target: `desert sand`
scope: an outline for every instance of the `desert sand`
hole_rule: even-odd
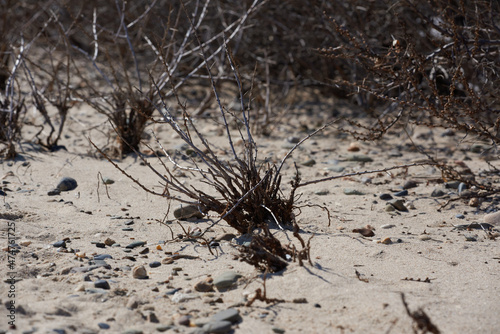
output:
[[[479,228],[460,229],[455,226],[484,222],[484,216],[497,210],[498,197],[477,198],[477,203],[470,203],[470,199],[459,199],[458,189],[446,187],[440,171],[430,165],[341,178],[301,188],[297,205],[303,206],[296,218],[305,241],[311,236],[311,264],[291,262],[284,271],[267,275],[265,281],[267,298],[277,300],[269,303],[258,300],[247,306],[255,291],[264,287],[263,273],[247,263],[239,261],[236,239],[220,241],[212,253],[197,241],[176,238],[184,229],[207,228],[216,218],[210,216],[186,221],[176,220],[166,200],[147,193],[99,155],[88,142],[88,136],[100,147],[106,147],[109,128],[105,117],[81,106],[67,123],[67,134],[61,143],[66,148],[50,153],[33,143],[21,142],[16,161],[2,161],[0,168],[4,193],[0,210],[2,254],[2,271],[0,333],[182,333],[203,332],[202,325],[218,312],[230,309],[237,310],[238,316],[231,319],[231,333],[412,333],[416,324],[406,311],[401,296],[403,292],[410,312],[422,310],[441,333],[498,333],[500,329],[500,251],[496,225],[471,225]],[[478,181],[498,182],[498,177],[487,164],[500,168],[497,156],[470,148],[479,142],[441,129],[415,129],[409,133],[397,129],[376,142],[359,142],[331,128],[306,141],[294,154],[291,160],[297,162],[303,180],[408,164],[426,159],[413,145],[421,145],[436,158],[455,166],[468,166]],[[286,119],[269,137],[256,136],[260,158],[278,163],[291,146],[292,137],[305,137],[301,124],[310,120],[301,114]],[[136,155],[113,160],[123,169],[148,186],[160,188],[157,179]],[[195,284],[209,282],[227,271],[240,274],[239,279],[226,290],[196,291]],[[199,123],[210,143],[221,147],[220,154],[224,157],[225,136],[211,124],[206,125]],[[64,176],[77,180],[76,189],[51,196],[47,195]],[[164,146],[173,149],[182,143],[166,129],[156,128]],[[408,211],[387,211],[387,200],[380,199],[381,193],[402,200]],[[237,232],[222,221],[207,233],[208,239]],[[274,227],[272,231],[283,243],[299,244],[290,231]],[[283,191],[287,195],[294,170],[290,163],[284,171]],[[409,180],[415,183],[406,196],[395,196]],[[147,279],[133,278],[133,270],[144,265]],[[107,253],[106,266],[95,266],[94,256]],[[353,231],[371,225],[374,236],[365,236]],[[368,156],[372,161],[349,161],[353,154]],[[201,181],[187,172],[183,177],[187,184]],[[135,248],[125,248],[136,240],[146,242]],[[325,206],[331,214],[330,225],[326,211],[310,204]],[[13,256],[7,252],[9,243],[16,251]],[[157,159],[150,156],[147,160],[159,166]],[[442,190],[441,196],[431,196],[434,190]],[[101,177],[115,182],[105,186]],[[162,264],[154,268],[149,265],[156,261]],[[53,245],[63,240],[65,247]]]

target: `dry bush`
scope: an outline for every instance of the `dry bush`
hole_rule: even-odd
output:
[[[334,80],[335,84],[343,87],[356,96],[358,103],[364,106],[367,112],[378,119],[379,123],[364,129],[364,139],[374,139],[382,135],[395,124],[408,122],[429,127],[443,127],[462,131],[468,135],[473,135],[497,145],[500,141],[499,131],[500,124],[498,96],[500,89],[498,85],[500,65],[498,61],[500,54],[499,3],[492,1],[442,1],[416,2],[407,0],[396,3],[363,1],[349,2],[338,6],[338,10],[329,18],[336,31],[336,42],[332,47],[320,49],[321,53],[331,59],[342,70]]]

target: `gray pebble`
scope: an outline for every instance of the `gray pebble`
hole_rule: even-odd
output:
[[[431,197],[440,197],[445,195],[446,193],[440,189],[434,189],[432,193],[431,192]]]
[[[452,189],[458,189],[459,186],[461,182],[459,181],[453,181],[445,183],[445,188]]]
[[[459,195],[468,188],[466,184],[461,182],[458,187],[458,191]]]
[[[115,182],[114,180],[108,177],[103,177],[102,180],[104,184],[109,185],[114,184]]]
[[[240,317],[239,314],[239,310],[234,308],[230,308],[225,310],[220,311],[211,317],[211,321],[228,321],[232,323],[234,323],[238,321]]]
[[[325,170],[334,172],[339,173],[343,171],[344,171],[345,167],[339,166],[330,166],[323,169],[325,169]]]
[[[143,334],[143,331],[134,329],[131,329],[127,330],[121,333],[124,334]]]
[[[149,263],[149,267],[154,268],[161,266],[161,262],[157,261],[152,261],[154,262]]]
[[[407,211],[407,209],[402,200],[394,199],[396,200],[393,200],[389,201],[389,204],[393,206],[395,208],[400,211]]]
[[[122,228],[122,231],[134,231],[134,229],[130,227],[126,227],[128,228]]]
[[[231,329],[231,322],[227,321],[212,321],[208,323],[204,325],[203,324],[202,330],[206,333],[226,333],[230,331]]]
[[[147,274],[147,272],[144,266],[140,265],[142,266],[137,266],[132,269],[132,274],[133,278],[138,279],[145,279],[149,278]]]
[[[197,219],[203,218],[204,215],[201,213],[197,205],[187,204],[188,205],[183,204],[185,205],[181,205],[174,210],[174,217],[181,220],[185,219],[194,218],[199,218]]]
[[[98,327],[101,329],[109,329],[110,327],[111,326],[106,323],[101,323],[103,322],[99,323],[98,322]]]
[[[394,198],[389,194],[385,193],[383,195],[382,193],[379,197],[380,199],[385,200],[390,200]]]
[[[487,223],[496,226],[500,226],[500,211],[497,211],[497,212],[486,214],[483,219],[485,223]]]
[[[321,196],[328,195],[329,193],[329,191],[327,190],[319,190],[314,192],[316,195]]]
[[[77,188],[77,181],[74,179],[70,177],[63,177],[59,182],[57,186],[55,187],[61,191],[69,191],[73,190]]]
[[[302,163],[303,167],[304,166],[310,167],[315,165],[316,163],[317,162],[313,159],[309,159],[303,162]]]
[[[110,289],[110,286],[107,280],[98,280],[94,282],[94,287],[97,288],[108,290]]]
[[[364,195],[364,193],[358,190],[349,188],[345,188],[343,191],[345,195]]]
[[[289,143],[296,144],[300,142],[300,137],[295,136],[291,136],[287,138],[287,140]]]
[[[66,248],[66,242],[63,240],[59,241],[58,241],[52,244],[54,248],[55,247],[57,248],[61,247]]]
[[[48,197],[49,196],[55,196],[60,194],[62,192],[58,189],[54,189],[47,192]]]
[[[184,326],[189,326],[190,324],[190,320],[191,316],[187,315],[185,315],[181,316],[178,320],[178,324]]]
[[[164,332],[169,330],[173,328],[175,326],[171,325],[161,325],[157,327],[156,326],[156,330],[159,332]]]
[[[129,225],[133,225],[134,224],[134,220],[130,220],[132,219],[126,221],[122,224],[129,226]]]
[[[52,331],[58,334],[66,334],[66,331],[63,329],[53,329]]]
[[[457,214],[455,217],[458,219],[463,219],[466,217],[462,214]]]
[[[394,192],[394,196],[400,197],[405,196],[409,195],[408,194],[408,192],[406,189],[395,193]]]
[[[227,271],[216,277],[213,282],[214,286],[218,289],[226,289],[232,286],[242,275],[234,271]]]
[[[346,156],[346,160],[348,161],[365,162],[372,162],[373,160],[372,158],[366,155],[360,154],[351,154]]]
[[[413,180],[410,180],[404,183],[406,184],[403,185],[403,189],[409,189],[414,188],[418,186],[418,183],[417,182]]]
[[[132,249],[138,247],[144,246],[147,243],[143,241],[135,241],[125,247],[128,249]]]
[[[273,334],[274,333],[282,334],[285,333],[285,330],[281,328],[276,327],[272,327]]]

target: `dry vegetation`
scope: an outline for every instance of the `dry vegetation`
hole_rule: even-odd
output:
[[[295,190],[302,185],[298,171],[287,196],[282,193],[281,167],[290,154],[278,165],[258,161],[253,133],[268,134],[281,112],[276,106],[287,97],[293,101],[294,90],[313,84],[326,94],[333,94],[363,108],[364,113],[355,119],[339,115],[335,126],[359,139],[376,140],[393,128],[412,124],[453,129],[464,133],[464,137],[488,141],[495,150],[500,141],[499,93],[500,5],[495,1],[337,1],[325,3],[317,1],[172,1],[162,0],[102,3],[92,0],[75,5],[63,0],[43,2],[2,1],[0,11],[0,139],[2,157],[8,159],[16,158],[16,143],[30,139],[20,137],[23,125],[40,128],[33,140],[50,150],[57,150],[67,116],[77,103],[86,103],[99,113],[106,115],[116,131],[118,142],[114,157],[110,150],[96,148],[110,159],[134,152],[148,165],[164,188],[159,192],[143,185],[131,175],[127,175],[147,191],[168,199],[198,206],[202,213],[214,212],[242,235],[260,229],[248,246],[241,249],[242,259],[264,270],[276,272],[287,266],[286,258],[309,261],[309,243],[302,239],[295,219],[296,205]],[[157,154],[164,170],[153,167],[140,152],[145,130],[152,122],[177,133],[194,154],[181,165],[155,140],[146,144],[160,148],[170,161]],[[193,120],[204,114],[220,120],[233,161],[221,161]],[[292,228],[301,248],[281,244],[269,231],[268,222]],[[213,194],[179,181],[168,164],[197,176],[216,190]],[[236,111],[221,103],[220,94],[233,94],[221,90],[223,83],[231,83],[239,103]],[[430,157],[429,163],[438,165],[449,179],[465,180],[449,166],[439,164]],[[468,182],[488,194],[498,192],[493,185],[475,183],[469,178]],[[25,121],[26,109],[34,107],[40,116],[34,121]],[[242,140],[244,149],[240,153],[234,146],[235,140]],[[189,96],[192,86],[205,94]]]

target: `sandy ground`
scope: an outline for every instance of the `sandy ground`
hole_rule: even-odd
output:
[[[469,200],[455,201],[438,210],[449,199],[456,198],[458,190],[439,184],[441,172],[429,166],[343,178],[302,188],[298,204],[304,206],[297,219],[304,239],[314,236],[311,242],[312,266],[291,262],[285,271],[266,276],[265,285],[268,298],[283,299],[282,303],[265,303],[258,300],[248,307],[245,302],[263,284],[262,273],[236,258],[238,252],[233,241],[222,241],[213,256],[204,245],[191,241],[173,241],[170,229],[157,221],[164,219],[168,204],[164,199],[146,193],[104,159],[97,159],[86,138],[89,134],[100,145],[106,144],[99,129],[89,130],[96,124],[105,129],[104,119],[82,108],[68,124],[68,133],[61,143],[68,149],[47,153],[35,145],[24,143],[19,159],[0,163],[4,192],[0,212],[2,253],[0,259],[2,266],[0,329],[12,333],[152,333],[160,331],[187,333],[196,331],[195,323],[226,309],[238,309],[240,317],[230,328],[236,333],[412,333],[415,324],[405,310],[401,296],[403,292],[411,313],[422,309],[441,333],[498,333],[500,328],[500,250],[498,242],[481,229],[459,230],[453,226],[483,221],[484,215],[497,209],[497,198],[481,199],[478,207],[469,206]],[[393,133],[374,143],[356,143],[360,152],[347,151],[353,139],[329,130],[307,142],[292,156],[300,168],[303,180],[411,163],[426,157],[416,151],[404,133]],[[471,142],[458,145],[461,135],[442,136],[444,130],[419,129],[410,135],[415,143],[424,147],[437,158],[450,162],[463,161],[481,181],[498,182],[498,175],[489,173],[484,154],[471,152]],[[304,136],[296,124],[274,130],[272,137],[256,137],[260,157],[278,161],[287,151],[289,136]],[[238,272],[242,276],[228,291],[199,292],[194,289],[195,284],[210,277],[214,278],[227,271]],[[156,176],[133,155],[116,162],[136,178],[151,187],[158,187]],[[410,210],[386,212],[386,201],[379,198],[382,193],[395,194],[410,179],[418,182],[402,199]],[[77,189],[52,196],[47,194],[65,175],[78,181]],[[72,269],[88,266],[94,255],[110,254],[109,266],[81,273]],[[209,238],[236,232],[222,222],[208,233]],[[184,228],[207,227],[212,221],[208,218],[182,223]],[[165,146],[174,147],[181,142],[166,131],[160,134]],[[222,146],[225,138],[214,131],[206,132],[209,142]],[[133,279],[132,269],[144,264],[148,279]],[[281,240],[297,243],[290,232],[277,229],[272,231]],[[171,212],[167,218],[174,235],[184,233]],[[176,303],[168,293],[175,289],[193,298]],[[351,153],[368,155],[373,162],[345,161]],[[14,237],[20,251],[10,258],[5,249]],[[367,238],[352,230],[373,226],[375,235]],[[333,218],[329,227],[326,212],[306,204],[319,204],[328,208]],[[115,180],[107,189],[97,181],[101,175]],[[125,246],[135,241],[146,241],[145,245],[127,252]],[[190,255],[167,265],[165,259],[173,254]],[[107,280],[110,289],[94,289],[97,280]],[[109,238],[116,242],[115,246],[96,247]],[[495,156],[487,156],[491,165],[500,168]],[[185,175],[185,183],[198,182],[195,176]],[[53,247],[54,243],[66,239],[66,248]],[[444,196],[432,197],[434,189],[443,189]],[[345,195],[345,189],[356,189],[360,195]],[[326,170],[333,166],[346,168],[340,173]],[[150,268],[149,263],[164,260],[160,267]],[[283,175],[289,178],[294,168],[286,168]],[[300,164],[314,158],[312,167]],[[13,301],[16,307],[15,313],[7,309]],[[12,319],[18,329],[8,329]]]

